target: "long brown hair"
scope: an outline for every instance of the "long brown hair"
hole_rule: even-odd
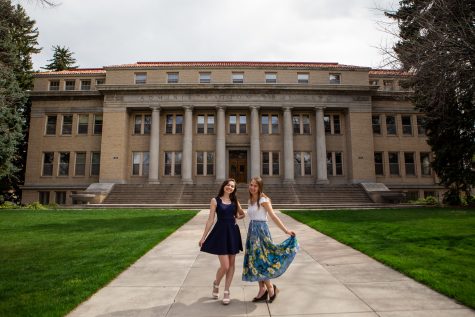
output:
[[[224,194],[224,188],[230,181],[234,182],[235,186],[234,190],[229,196],[232,204],[235,204],[237,207],[237,201],[238,203],[237,196],[237,184],[236,180],[232,178],[229,178],[222,183],[218,193],[218,197],[222,197]],[[235,214],[237,213],[237,209],[236,207]]]
[[[269,199],[270,201],[270,199],[267,195],[263,193],[263,189],[264,185],[262,178],[258,176],[254,176],[256,177],[252,177],[250,182],[254,181],[256,182],[258,186],[257,201],[258,209],[260,206],[259,201],[261,197],[265,197]],[[249,193],[250,200],[252,200],[252,196],[250,192]]]

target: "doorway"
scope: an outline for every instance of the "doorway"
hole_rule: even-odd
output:
[[[235,179],[237,183],[247,183],[247,150],[229,150],[229,177]]]

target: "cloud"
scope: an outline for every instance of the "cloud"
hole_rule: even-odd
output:
[[[372,9],[377,6],[370,0],[202,0],[198,1],[188,0],[146,0],[126,1],[100,0],[100,6],[97,0],[62,0],[62,4],[54,8],[46,8],[28,4],[23,4],[32,18],[36,20],[40,32],[39,41],[44,50],[33,59],[36,70],[52,57],[51,45],[64,45],[70,48],[81,67],[98,67],[107,65],[131,63],[137,61],[198,60],[313,61],[329,61],[366,66],[376,66],[381,59],[376,48],[386,35],[378,29],[376,22],[383,15]],[[393,0],[382,0],[377,3],[384,7]]]

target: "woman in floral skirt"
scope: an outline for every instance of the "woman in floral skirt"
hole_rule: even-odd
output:
[[[250,220],[247,238],[245,246],[245,251],[242,280],[252,282],[257,281],[259,284],[259,291],[253,302],[267,301],[271,303],[274,301],[279,291],[276,285],[271,283],[270,279],[276,278],[284,273],[293,260],[299,247],[296,237],[295,232],[288,230],[282,222],[274,212],[271,203],[270,198],[263,193],[263,180],[259,177],[253,177],[249,185],[249,190],[250,198],[247,212]],[[291,236],[278,245],[273,243],[267,222],[267,214],[282,231]]]

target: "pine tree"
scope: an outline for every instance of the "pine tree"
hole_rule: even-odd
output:
[[[74,53],[69,50],[69,48],[57,45],[52,47],[54,52],[52,59],[48,60],[51,63],[42,68],[45,69],[55,71],[60,71],[70,69],[75,69],[79,66],[75,66],[76,60],[73,56]]]
[[[445,197],[447,203],[460,203],[460,195],[463,191],[468,197],[475,184],[475,172],[472,161],[475,154],[475,26],[475,2],[468,0],[401,0],[398,11],[385,14],[399,23],[399,40],[393,48],[403,69],[412,72],[413,76],[408,83],[414,90],[414,103],[416,108],[426,114],[425,127],[428,134],[428,143],[435,155],[432,165],[439,178],[442,185],[449,189]]]
[[[31,55],[38,53],[41,49],[37,47],[38,30],[35,26],[35,21],[30,19],[23,8],[19,5],[13,6],[10,0],[0,0],[0,188],[1,194],[11,191],[19,192],[19,185],[23,183],[26,160],[28,133],[28,126],[31,102],[26,97],[25,91],[32,89],[33,84],[32,75],[32,64]]]

